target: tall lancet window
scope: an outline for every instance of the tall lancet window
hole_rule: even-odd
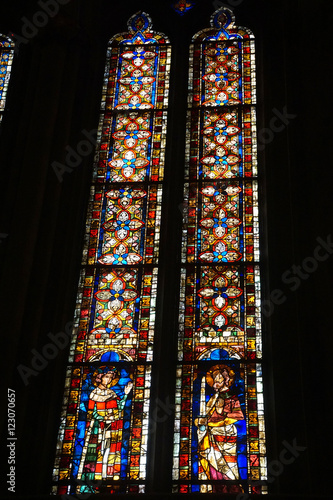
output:
[[[13,41],[9,38],[0,34],[0,123],[1,123],[3,115],[5,108],[8,86],[10,78],[13,58],[14,56],[14,49],[15,45]]]
[[[175,492],[228,493],[247,492],[264,493],[266,474],[265,441],[261,363],[262,358],[260,290],[257,160],[255,95],[256,91],[254,37],[248,29],[235,26],[233,13],[228,9],[218,9],[211,18],[211,26],[194,36],[190,52],[189,102],[187,126],[187,163],[185,185],[185,206],[183,237],[179,347],[179,364],[177,374],[176,413],[173,480]]]
[[[54,473],[53,494],[145,492],[150,387],[154,337],[155,306],[158,276],[160,219],[166,135],[166,120],[168,96],[168,77],[170,70],[170,44],[165,36],[152,30],[151,20],[147,14],[139,12],[128,21],[128,32],[116,35],[110,40],[107,57],[94,173],[86,225],[87,229],[77,303],[73,340],[67,373],[64,403]]]

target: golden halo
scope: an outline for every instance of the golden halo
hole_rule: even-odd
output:
[[[224,364],[214,365],[207,373],[206,376],[206,381],[208,385],[212,387],[213,386],[215,377],[218,372],[221,373],[225,370],[228,372],[230,379],[229,383],[229,387],[233,384],[235,377],[235,372],[228,366]]]

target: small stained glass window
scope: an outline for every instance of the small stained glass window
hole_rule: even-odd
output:
[[[0,34],[0,123],[1,123],[5,107],[7,94],[11,73],[13,57],[14,57],[14,49],[15,45],[13,41],[9,38]]]
[[[194,1],[183,0],[179,0],[173,3],[173,7],[176,12],[181,15],[183,15],[187,12],[194,7],[195,3]]]

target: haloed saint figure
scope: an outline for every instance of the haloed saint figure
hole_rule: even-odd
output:
[[[204,480],[239,480],[239,472],[237,462],[237,429],[234,424],[238,421],[244,419],[239,400],[236,395],[231,395],[229,391],[234,381],[235,373],[228,367],[222,365],[213,369],[202,378],[200,406],[200,415],[196,418],[194,423],[197,427],[198,443],[198,455],[200,463],[199,468],[199,479]],[[214,393],[207,402],[205,392],[206,382],[213,388]]]
[[[96,480],[107,479],[120,479],[121,465],[121,453],[123,426],[123,412],[127,397],[132,388],[132,382],[130,381],[123,387],[123,395],[118,394],[110,388],[118,382],[119,377],[115,368],[108,368],[101,372],[99,370],[92,378],[92,383],[95,387],[89,394],[83,452],[80,461],[78,475],[78,479],[92,479]]]

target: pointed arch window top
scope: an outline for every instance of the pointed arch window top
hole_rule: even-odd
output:
[[[192,107],[203,106],[233,106],[251,104],[256,104],[255,59],[255,47],[254,36],[249,29],[236,26],[233,12],[227,8],[221,8],[214,12],[210,21],[210,28],[205,28],[194,35],[191,50],[190,60],[193,61],[194,75],[200,75],[200,78],[194,78],[190,85],[190,93],[189,98]],[[223,157],[222,163],[227,160]],[[230,162],[235,158],[229,158]]]
[[[232,10],[224,7],[222,7],[214,12],[211,17],[210,22],[211,27],[202,30],[193,36],[193,41],[197,42],[226,40],[238,38],[239,39],[253,39],[254,37],[251,31],[247,28],[235,25],[235,17]]]
[[[211,25],[212,27],[221,28],[225,28],[225,29],[229,26],[233,27],[235,20],[235,18],[233,12],[229,9],[225,8],[216,10],[212,15],[211,18]]]
[[[139,11],[139,12],[135,14],[129,19],[128,23],[128,27],[129,31],[136,33],[138,31],[144,31],[151,30],[152,24],[151,18],[146,13]]]
[[[128,32],[118,34],[111,38],[110,45],[127,44],[133,44],[137,45],[148,44],[169,44],[170,42],[168,38],[162,33],[153,31],[152,26],[152,21],[150,17],[146,12],[139,11],[129,18],[127,25],[128,27]]]

